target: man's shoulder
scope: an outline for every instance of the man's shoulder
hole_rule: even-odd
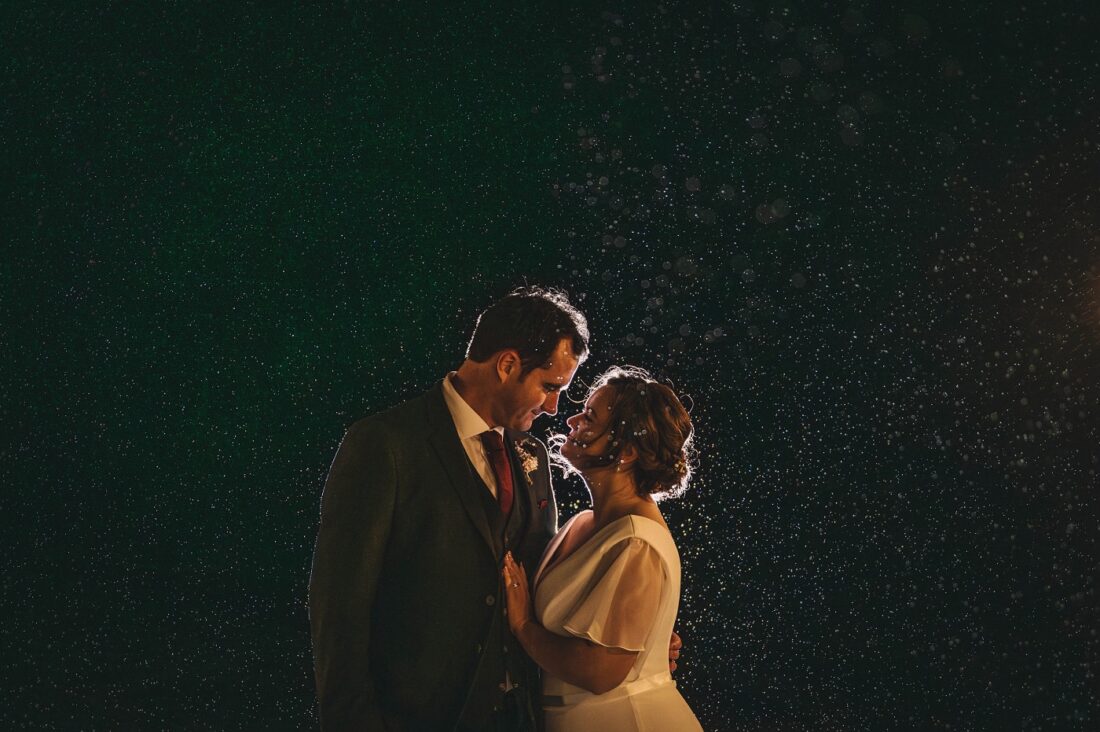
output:
[[[427,412],[432,391],[428,392],[360,418],[351,424],[348,429],[349,434],[387,435],[390,439],[400,438],[409,433],[423,434]]]

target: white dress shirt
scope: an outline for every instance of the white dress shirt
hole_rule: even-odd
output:
[[[450,372],[443,380],[442,389],[445,402],[453,420],[462,445],[469,459],[495,499],[497,495],[497,485],[496,478],[479,435],[491,429],[484,420],[461,396],[454,387],[451,381],[456,372]],[[496,427],[495,430],[503,436],[505,430],[501,427]]]

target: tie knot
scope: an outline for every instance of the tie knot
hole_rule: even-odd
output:
[[[480,438],[484,447],[487,452],[503,452],[504,449],[503,438],[501,434],[495,430],[490,430],[480,434]]]

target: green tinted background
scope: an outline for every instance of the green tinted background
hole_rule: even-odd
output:
[[[3,227],[11,252],[0,265],[4,533],[11,548],[4,576],[5,717],[12,728],[312,729],[316,727],[305,594],[322,484],[343,431],[353,420],[419,393],[459,362],[478,311],[521,283],[564,287],[591,320],[594,356],[580,370],[581,383],[611,363],[634,362],[671,381],[692,402],[700,459],[692,492],[666,510],[684,560],[682,691],[708,729],[1080,729],[1096,722],[1097,277],[1095,52],[1085,3],[1012,7],[873,3],[401,4],[19,2],[0,8],[5,184]],[[565,518],[586,504],[579,484],[557,481]],[[571,405],[535,433],[561,430]]]

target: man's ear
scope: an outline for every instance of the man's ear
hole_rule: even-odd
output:
[[[522,363],[517,351],[511,349],[507,349],[497,353],[496,364],[496,369],[498,380],[502,383],[506,382],[510,376],[514,373],[518,375],[522,367]]]

